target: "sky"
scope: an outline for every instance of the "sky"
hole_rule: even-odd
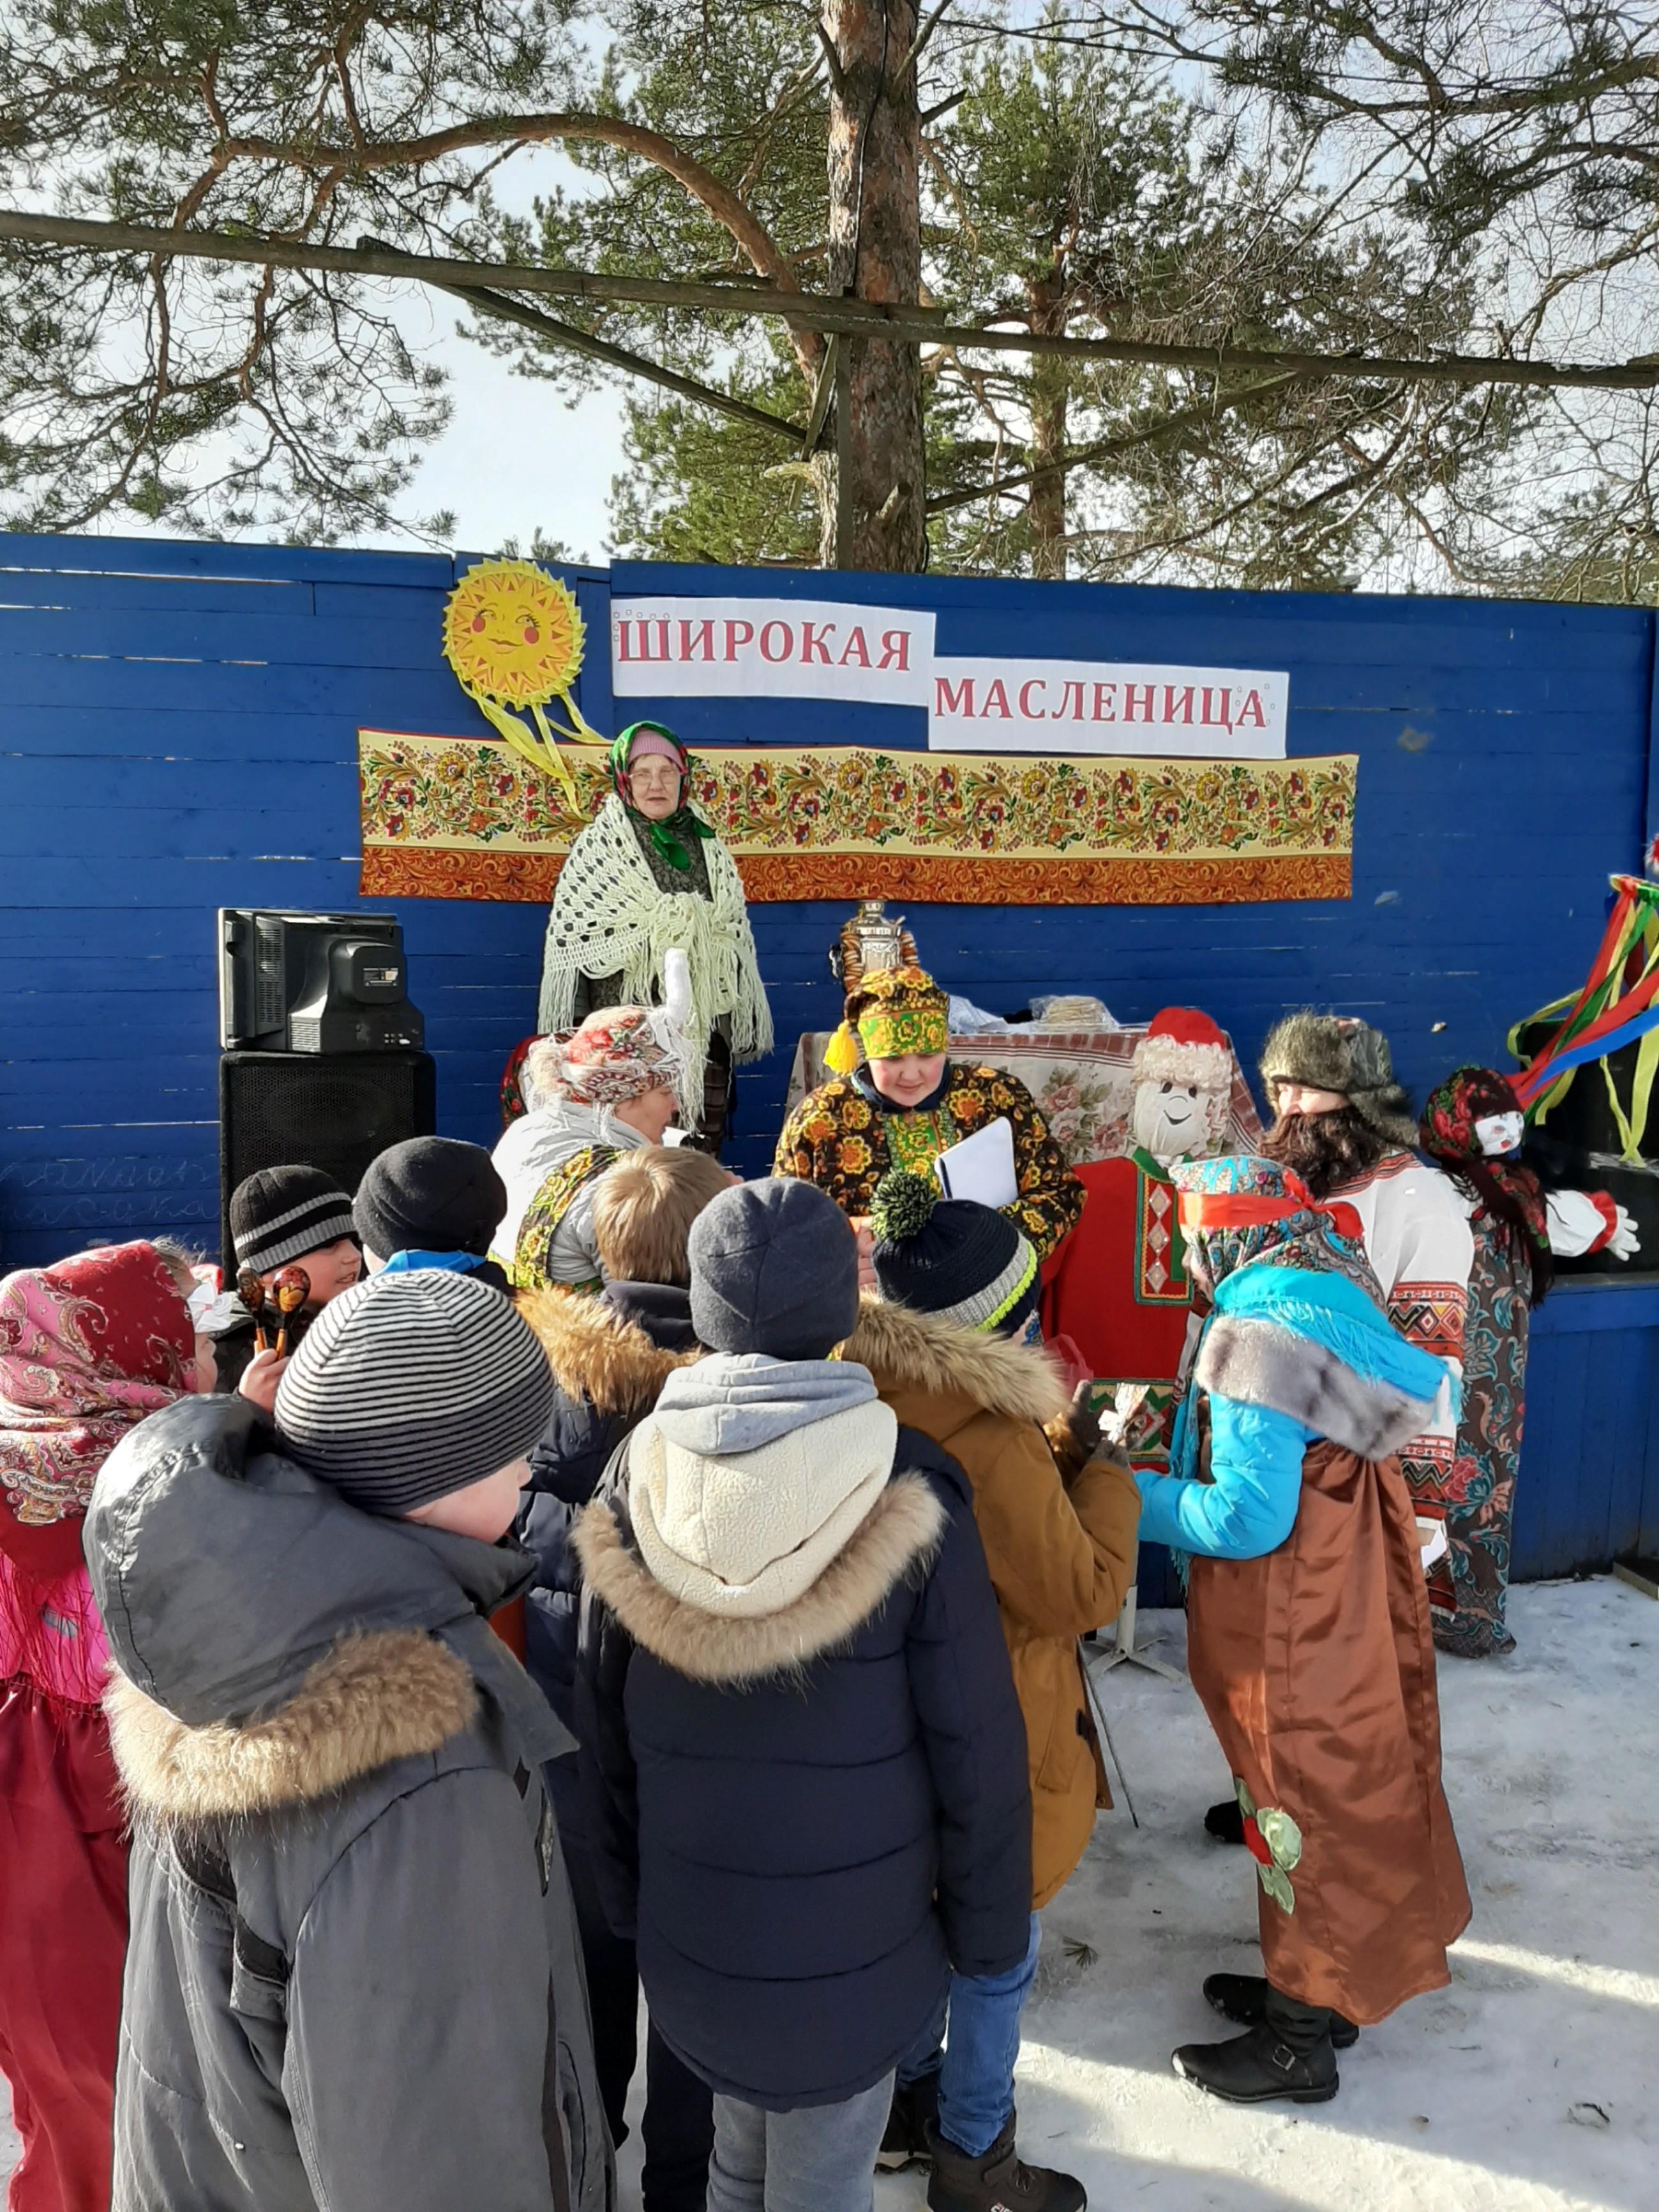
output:
[[[458,334],[465,309],[448,300],[411,293],[399,319],[407,339],[451,372],[453,416],[447,434],[428,453],[403,507],[405,512],[428,514],[452,508],[456,515],[455,549],[491,552],[512,538],[527,552],[538,528],[548,539],[564,541],[576,557],[604,560],[611,477],[622,468],[623,393],[616,386],[594,392],[571,407],[551,384],[513,374],[509,364]],[[355,542],[407,545],[410,541],[395,532],[353,534]]]

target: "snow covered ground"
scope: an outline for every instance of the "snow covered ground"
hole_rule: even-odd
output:
[[[1021,2140],[1030,2155],[1068,2167],[1116,2212],[1648,2212],[1659,2199],[1659,1607],[1615,1580],[1522,1588],[1511,1601],[1521,1653],[1509,1662],[1441,1662],[1447,1783],[1474,1898],[1475,1922],[1454,1955],[1452,1987],[1408,2008],[1342,2057],[1342,2092],[1330,2106],[1242,2112],[1206,2100],[1169,2071],[1170,2047],[1225,2033],[1199,1994],[1203,1974],[1219,1966],[1253,1970],[1254,1883],[1247,1860],[1202,1835],[1201,1812],[1227,1788],[1221,1759],[1190,1689],[1121,1668],[1105,1679],[1103,1697],[1141,1826],[1121,1809],[1103,1817],[1080,1872],[1052,1907],[1020,2069]],[[919,2212],[926,2189],[914,2173],[878,2184],[878,2212]],[[1142,1616],[1164,1656],[1180,1656],[1181,1615]],[[637,2208],[637,2137],[623,2152],[624,2212]]]

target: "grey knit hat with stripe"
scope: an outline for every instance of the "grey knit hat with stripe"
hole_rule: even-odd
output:
[[[229,1223],[236,1267],[264,1274],[341,1239],[357,1237],[349,1196],[325,1173],[307,1165],[290,1164],[260,1170],[239,1183],[230,1200]]]
[[[1034,1248],[1004,1213],[975,1201],[943,1200],[933,1179],[895,1169],[883,1176],[873,1194],[870,1222],[874,1237],[872,1262],[882,1298],[977,1330],[1014,1336],[1022,1331],[1038,1306],[1041,1275]]]
[[[543,1431],[554,1403],[555,1384],[542,1344],[510,1302],[482,1281],[443,1270],[378,1274],[331,1300],[311,1326],[277,1388],[274,1418],[283,1447],[295,1462],[364,1510],[395,1517],[482,1480],[525,1454]]]

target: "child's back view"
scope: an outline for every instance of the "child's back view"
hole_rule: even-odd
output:
[[[608,2200],[609,2147],[597,2097],[567,1886],[539,1769],[568,1739],[486,1620],[530,1581],[532,1561],[501,1537],[553,1394],[544,1354],[508,1301],[481,1283],[444,1272],[379,1275],[325,1306],[281,1382],[274,1439],[243,1400],[186,1401],[143,1423],[105,1464],[88,1517],[88,1559],[119,1674],[111,1705],[115,1749],[135,1814],[131,1936],[117,2089],[113,2212],[599,2212]]]
[[[708,2212],[868,2212],[894,2069],[930,2019],[950,1965],[966,1973],[1004,1973],[1024,1960],[1029,1937],[1030,1838],[1024,1735],[965,1479],[933,1443],[898,1426],[864,1367],[828,1358],[858,1321],[856,1241],[843,1215],[811,1185],[785,1179],[729,1190],[702,1212],[690,1237],[692,1321],[711,1357],[669,1377],[653,1412],[629,1438],[616,1494],[589,1507],[577,1535],[588,1587],[581,1657],[582,1756],[593,1800],[598,1871],[617,1931],[633,1936],[653,2023],[717,2094]]]

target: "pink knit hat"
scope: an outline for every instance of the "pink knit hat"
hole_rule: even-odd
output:
[[[684,771],[684,750],[674,741],[654,729],[646,726],[641,729],[629,744],[628,760],[630,769],[639,758],[653,755],[667,758]]]

